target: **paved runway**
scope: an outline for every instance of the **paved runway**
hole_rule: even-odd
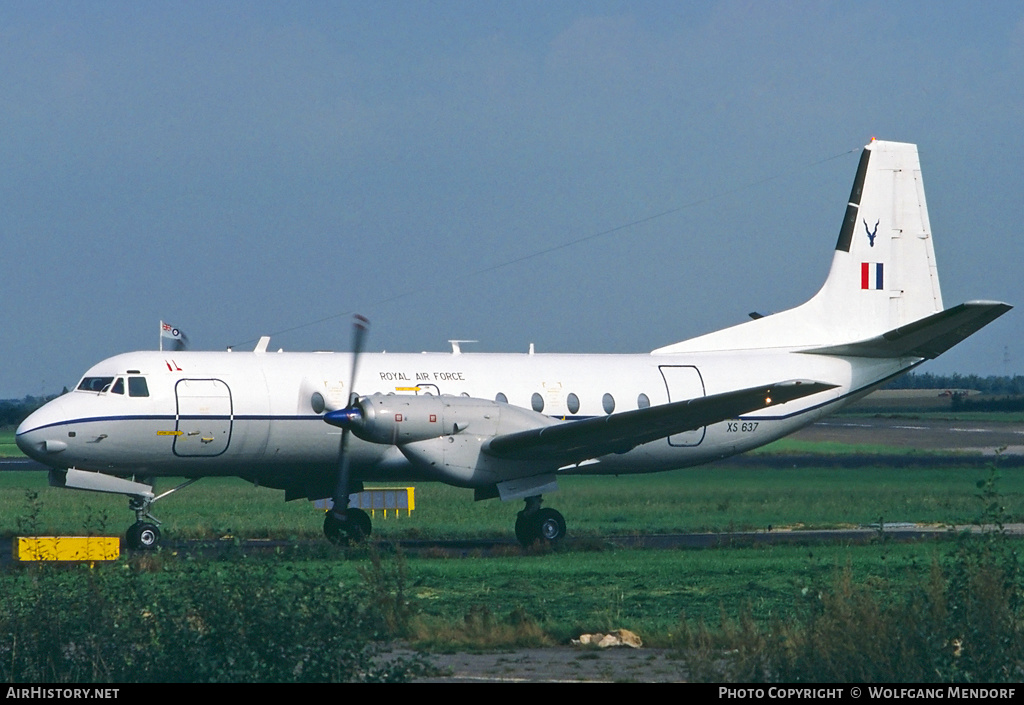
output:
[[[1024,454],[1024,422],[980,422],[933,419],[923,420],[910,417],[873,416],[865,417],[840,415],[828,418],[793,434],[791,438],[812,442],[839,442],[852,445],[885,446],[933,451],[942,450],[953,452],[975,452],[988,454],[1005,447],[1008,454]]]

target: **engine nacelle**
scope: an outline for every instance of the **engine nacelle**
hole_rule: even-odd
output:
[[[373,395],[359,398],[347,421],[348,428],[360,439],[380,444],[399,445],[461,433],[469,429],[474,435],[491,436],[497,434],[500,417],[499,402],[466,397],[443,396]]]
[[[478,488],[491,486],[518,478],[537,475],[541,469],[536,461],[516,461],[490,456],[482,451],[488,441],[496,436],[557,424],[562,422],[534,411],[493,401],[460,397],[442,397],[437,400],[443,405],[443,422],[445,434],[400,444],[398,448],[407,459],[422,472],[440,481],[457,486]],[[556,468],[545,468],[553,473]]]

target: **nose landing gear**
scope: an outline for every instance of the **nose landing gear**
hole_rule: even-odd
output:
[[[136,522],[126,531],[126,545],[133,550],[153,549],[158,546],[161,536],[158,526],[160,522],[149,512],[153,503],[197,481],[200,478],[193,478],[157,496],[153,495],[153,484],[151,478],[128,479],[97,472],[69,468],[65,470],[50,470],[49,481],[51,486],[123,495],[128,497],[130,510],[135,512]]]
[[[161,535],[158,527],[154,524],[142,521],[138,521],[127,529],[126,536],[126,543],[129,548],[133,550],[150,550],[156,548],[160,540]]]
[[[161,533],[158,527],[160,521],[153,516],[150,511],[151,505],[158,500],[171,494],[197,481],[200,478],[193,478],[157,496],[153,496],[150,485],[150,491],[143,494],[129,494],[129,509],[136,513],[136,522],[126,530],[126,545],[133,550],[152,550],[158,547],[161,537]]]

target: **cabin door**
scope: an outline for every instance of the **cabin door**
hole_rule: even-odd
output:
[[[174,454],[181,457],[209,457],[221,455],[227,450],[231,437],[233,421],[233,413],[231,393],[226,383],[217,379],[183,379],[178,381],[175,388],[177,404],[176,433],[173,449]]]
[[[693,366],[660,366],[659,368],[665,382],[670,402],[674,402],[703,397],[705,393],[703,381],[698,369]],[[706,427],[700,428],[669,436],[667,440],[669,445],[675,447],[690,447],[699,445],[704,439]]]

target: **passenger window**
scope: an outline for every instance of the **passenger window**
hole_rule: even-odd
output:
[[[609,415],[613,413],[615,406],[615,401],[612,395],[608,393],[603,395],[602,401],[602,405],[605,413]]]
[[[501,392],[498,392],[495,398],[495,401],[503,403],[508,403],[508,400],[505,394]]]
[[[649,408],[651,404],[648,396],[644,393],[640,393],[638,397],[637,402],[638,409]]]
[[[122,395],[124,394],[124,383],[123,378],[118,377],[116,380],[111,390],[112,393]]]
[[[539,413],[543,411],[544,407],[544,401],[542,397],[539,393],[533,393],[531,399],[531,405],[533,410]]]
[[[129,396],[134,397],[148,397],[149,395],[148,386],[145,377],[129,377],[128,382]]]
[[[571,414],[576,414],[579,410],[580,406],[580,402],[578,396],[574,393],[570,393],[567,398],[567,408]]]

